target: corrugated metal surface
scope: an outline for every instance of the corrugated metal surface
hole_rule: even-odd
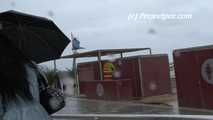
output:
[[[134,58],[129,57],[129,58],[120,59],[121,64],[122,62],[121,69],[121,74],[122,72],[121,78],[127,78],[132,80],[133,96],[131,97],[141,97],[141,91],[140,80],[139,76],[138,61],[138,57],[132,57]]]
[[[163,55],[159,56],[141,57],[141,66],[142,70],[143,92],[143,97],[160,95],[164,94],[168,94],[171,93],[171,83],[169,73],[169,69],[168,56],[166,55]]]
[[[99,69],[97,61],[92,61],[94,62],[86,62],[78,64],[77,70],[78,72],[78,76],[80,81],[87,81],[96,80],[100,80],[99,71]]]
[[[84,89],[83,93],[86,94],[87,98],[94,99],[114,100],[127,100],[132,98],[132,81],[127,79],[126,80],[122,79],[124,80],[119,79],[121,80],[116,80],[98,81],[81,81],[80,83],[80,87],[84,87]]]
[[[213,91],[213,84],[207,82],[206,78],[203,77],[203,75],[211,77],[213,75],[213,63],[211,59],[213,59],[213,47],[211,50],[208,46],[208,49],[204,47],[199,47],[199,49],[192,48],[188,48],[187,51],[185,49],[181,50],[175,50],[173,54],[174,58],[175,70],[176,77],[177,89],[179,105],[185,107],[202,108],[206,109],[211,108],[212,110],[213,106],[213,96],[210,91]],[[208,80],[213,80],[212,77]],[[207,65],[209,65],[209,70],[207,66]],[[204,64],[206,62],[209,64]]]

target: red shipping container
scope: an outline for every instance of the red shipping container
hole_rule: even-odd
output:
[[[156,54],[152,55],[144,55],[132,57],[130,57],[122,59],[122,60],[124,63],[122,65],[122,70],[123,76],[121,77],[133,79],[132,80],[133,82],[133,97],[145,97],[161,95],[166,94],[170,94],[171,92],[171,83],[169,73],[169,67],[168,56],[165,54]]]
[[[155,96],[165,94],[170,94],[171,92],[171,84],[169,76],[169,67],[168,56],[165,54],[160,54],[156,55],[145,55],[129,57],[122,58],[115,61],[113,63],[115,66],[116,70],[119,70],[120,74],[121,75],[117,78],[112,79],[114,80],[104,80],[102,81],[95,78],[100,78],[98,70],[94,68],[98,66],[97,61],[95,62],[81,63],[78,64],[78,70],[80,85],[80,90],[81,94],[84,94],[90,98],[99,99],[110,99],[114,100],[124,98],[138,98],[151,96]],[[95,91],[98,83],[101,83],[105,89],[106,95],[105,93],[103,97],[98,97]],[[125,86],[126,87],[122,87],[117,84],[121,82],[123,86],[124,84]],[[128,79],[128,85],[125,85],[127,81],[123,81],[121,80]],[[103,65],[107,61],[102,61]],[[119,92],[116,92],[119,87]]]
[[[166,94],[170,94],[171,92],[171,83],[169,73],[169,65],[168,56],[165,54],[161,54],[159,55],[155,55],[151,56],[147,55],[148,56],[143,56],[141,60],[142,77],[142,81],[143,81],[141,89],[142,89],[142,96],[145,97],[150,96],[154,96]]]
[[[213,107],[213,96],[211,92],[213,89],[213,46],[204,46],[202,47],[198,47],[183,49],[175,50],[173,53],[174,60],[175,70],[177,89],[178,100],[179,106],[184,107],[200,108],[207,109],[212,109]]]

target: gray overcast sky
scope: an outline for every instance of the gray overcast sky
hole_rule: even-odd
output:
[[[144,47],[151,47],[154,53],[168,53],[170,57],[170,62],[172,59],[172,50],[178,48],[191,47],[193,46],[213,44],[212,24],[213,18],[213,14],[212,0],[141,0],[76,0],[16,0],[0,0],[0,11],[4,11],[13,9],[32,14],[48,17],[54,20],[55,22],[69,38],[72,31],[81,41],[81,46],[87,48],[86,50],[105,48],[121,48]],[[138,21],[129,21],[127,16],[131,13],[152,13],[156,14],[165,13],[172,14],[183,13],[192,14],[192,20],[154,20],[146,22]],[[57,62],[59,69],[63,69],[72,65],[72,60],[61,60]],[[64,52],[63,55],[71,54],[71,45],[69,45]],[[149,33],[150,29],[154,30],[154,34]],[[51,62],[45,64],[50,66]]]

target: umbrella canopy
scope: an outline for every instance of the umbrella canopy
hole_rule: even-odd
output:
[[[14,46],[18,48],[25,56],[34,61],[37,63],[45,62],[46,61],[55,59],[60,58],[61,55],[63,51],[70,41],[68,37],[64,35],[64,34],[54,23],[54,22],[46,18],[27,14],[15,11],[5,11],[7,12],[0,13],[0,34],[1,34],[8,38]]]

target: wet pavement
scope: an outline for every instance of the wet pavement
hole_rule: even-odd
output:
[[[138,103],[135,101],[115,101],[91,100],[79,98],[71,98],[71,97],[66,99],[66,107],[61,110],[55,114],[53,116],[54,120],[212,120],[213,118],[213,111],[204,110],[186,109],[178,109],[177,106],[159,105],[154,105]],[[157,117],[151,117],[154,115],[152,114],[163,115],[210,115],[210,118],[205,119],[201,118],[181,118],[161,117],[155,118]],[[104,117],[103,114],[108,115],[116,115],[120,116],[127,115],[134,116],[132,117],[113,117],[108,116]],[[147,117],[135,117],[138,115],[149,115],[151,116]],[[94,117],[93,115],[102,115],[98,117]],[[65,118],[64,115],[69,115]],[[62,116],[64,117],[60,117],[60,115]],[[92,116],[89,115],[93,114]]]
[[[172,115],[176,114],[176,115],[180,114],[189,115],[213,115],[213,111],[204,110],[190,109],[177,109],[179,108],[173,106],[159,105],[153,105],[145,104],[129,101],[111,101],[95,100],[91,100],[79,98],[71,98],[71,97],[66,99],[67,102],[66,107],[54,115],[68,114],[72,114],[72,115],[76,114],[80,114],[84,115],[89,114],[128,114],[132,115],[141,114],[141,115],[146,114],[167,114]],[[163,119],[170,120],[169,118],[165,118]],[[83,120],[86,118],[82,118],[79,120]],[[117,119],[118,118],[114,119],[117,120]],[[75,120],[77,119],[76,117]],[[63,119],[66,120],[68,119]]]

